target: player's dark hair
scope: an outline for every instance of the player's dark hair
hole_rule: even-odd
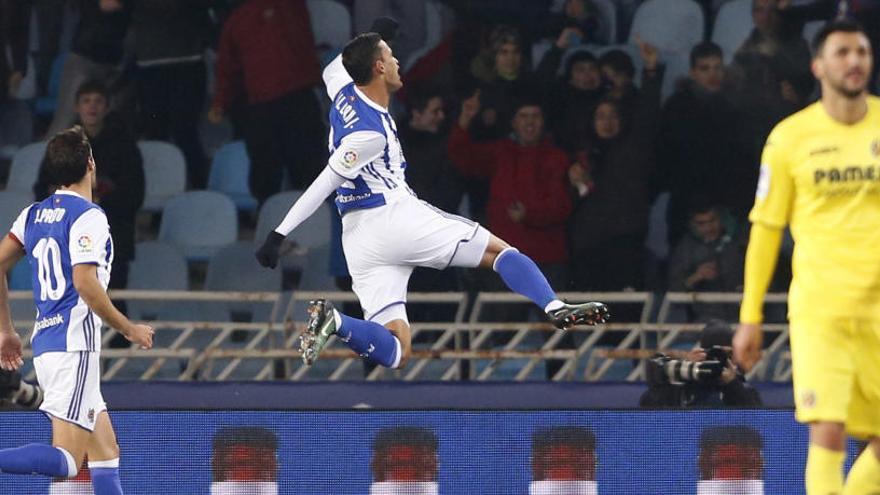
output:
[[[828,22],[816,33],[812,41],[811,46],[814,56],[818,56],[821,52],[827,39],[831,34],[839,32],[854,33],[861,33],[867,36],[863,26],[859,23],[850,19],[841,19]]]
[[[626,74],[629,78],[633,78],[635,74],[635,67],[631,58],[627,53],[619,49],[613,49],[603,54],[599,59],[599,63],[600,67],[608,66],[614,71]]]
[[[95,80],[88,80],[80,85],[76,91],[75,100],[78,102],[81,96],[89,94],[99,94],[105,98],[105,100],[109,100],[109,91],[106,85],[99,81]]]
[[[698,61],[705,58],[714,57],[723,58],[723,53],[720,46],[710,41],[703,41],[692,48],[690,55],[690,67],[691,69],[695,68]]]
[[[358,35],[345,46],[342,52],[342,63],[348,73],[357,85],[367,85],[372,79],[372,72],[374,64],[381,56],[381,50],[379,46],[381,39],[380,34],[369,32]]]
[[[67,186],[79,182],[87,173],[89,159],[91,155],[91,148],[86,134],[81,126],[75,126],[58,133],[50,139],[47,145],[44,161],[45,171],[49,184],[60,186]]]

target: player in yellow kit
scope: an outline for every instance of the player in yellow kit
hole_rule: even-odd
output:
[[[868,95],[866,88],[873,67],[870,44],[860,25],[847,21],[834,21],[820,31],[814,41],[813,73],[822,85],[822,99],[778,124],[770,134],[763,153],[755,204],[750,216],[752,227],[745,265],[745,285],[739,325],[733,342],[735,359],[748,371],[760,359],[762,344],[761,324],[763,299],[775,267],[784,228],[789,224],[794,238],[793,276],[788,299],[796,418],[810,427],[810,442],[805,479],[808,495],[880,495],[880,99]],[[844,483],[843,468],[846,434],[870,441],[870,446],[859,456]]]

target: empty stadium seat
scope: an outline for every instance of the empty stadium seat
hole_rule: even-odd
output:
[[[14,221],[22,210],[24,208],[33,202],[32,195],[20,191],[10,190],[0,191],[0,227],[4,232],[8,232]]]
[[[9,176],[6,185],[6,190],[22,192],[33,198],[33,187],[37,180],[41,163],[44,158],[47,142],[35,142],[27,145],[19,149],[14,155],[10,169]]]
[[[754,26],[751,12],[752,0],[731,0],[722,5],[716,17],[712,33],[712,41],[722,48],[725,64],[730,63],[736,51],[748,37]]]
[[[305,248],[315,248],[329,244],[331,215],[328,204],[324,203],[317,209],[313,215],[294,230],[288,238]],[[279,224],[290,208],[303,192],[299,191],[286,191],[274,195],[268,198],[260,210],[258,217],[255,236],[255,242],[260,245],[264,240],[267,234]]]
[[[170,198],[184,191],[186,184],[186,164],[185,159],[180,149],[171,143],[160,141],[139,141],[138,146],[142,156],[145,179],[145,197],[142,210],[152,212],[157,212],[161,211]]]
[[[199,261],[207,261],[219,248],[236,241],[238,232],[238,222],[237,213],[234,203],[225,195],[212,191],[190,191],[171,198],[165,205],[159,231],[159,239],[177,247],[188,260]]]
[[[249,187],[249,181],[250,161],[243,141],[234,141],[221,147],[214,155],[208,181],[208,189],[220,192],[230,197],[240,211],[254,211],[257,207],[257,201],[251,194]]]
[[[34,106],[35,113],[40,116],[51,117],[54,113],[56,107],[58,94],[60,87],[61,74],[63,69],[67,52],[61,52],[55,59],[52,64],[49,78],[47,86],[47,94],[36,99]]]
[[[699,5],[694,0],[647,0],[638,7],[633,20],[628,41],[634,45],[638,37],[664,51],[683,53],[687,54],[693,46],[703,40],[704,30],[704,14]]]
[[[352,24],[350,12],[346,6],[334,0],[307,0],[307,7],[309,12],[313,35],[319,51],[323,51],[344,46],[351,38]]]
[[[612,0],[592,0],[592,2],[597,8],[603,20],[601,28],[597,35],[600,42],[610,44],[616,43],[617,29],[617,15],[616,8]]]
[[[214,291],[232,291],[277,292],[281,290],[282,276],[282,271],[268,269],[259,265],[254,255],[254,245],[249,242],[238,242],[222,248],[210,258],[205,281],[205,290]],[[225,302],[223,303],[211,303],[212,305],[223,304],[227,314],[226,318],[235,320],[268,321],[271,315],[272,304],[263,302]],[[246,314],[249,318],[237,318],[235,313]]]
[[[818,32],[828,21],[822,20],[818,20],[805,23],[802,33],[803,38],[812,46],[813,39]]]
[[[127,289],[140,290],[162,290],[175,291],[188,289],[188,269],[186,261],[182,254],[174,247],[163,242],[149,241],[136,244],[135,259],[130,263]],[[165,320],[177,320],[176,316],[181,312],[174,301],[151,301],[129,300],[127,304],[129,316],[135,319],[144,320],[160,319]]]

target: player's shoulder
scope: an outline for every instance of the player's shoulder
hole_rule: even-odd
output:
[[[868,118],[872,120],[874,124],[880,123],[880,97],[872,95],[867,96],[868,110]]]
[[[767,143],[775,145],[794,144],[805,135],[813,133],[818,128],[820,128],[827,122],[820,103],[816,102],[785,118],[774,126],[768,138]]]
[[[356,88],[355,83],[349,83],[338,92],[332,103],[331,114],[331,123],[334,128],[334,132],[338,134],[345,134],[358,131],[376,131],[384,134],[383,111],[378,105],[367,100]]]

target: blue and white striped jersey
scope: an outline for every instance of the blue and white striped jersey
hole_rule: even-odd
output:
[[[71,191],[58,191],[43,201],[25,208],[13,224],[10,235],[22,245],[32,270],[33,296],[37,311],[31,342],[35,357],[45,352],[100,351],[101,344],[100,333],[102,322],[88,307],[76,291],[73,280],[73,266],[84,263],[96,264],[99,281],[104,288],[108,286],[113,255],[113,247],[106,215],[100,207]]]
[[[397,127],[392,117],[385,108],[372,101],[357,88],[341,63],[341,57],[337,57],[324,71],[324,78],[332,103],[329,115],[330,128],[329,141],[330,156],[329,165],[334,172],[346,179],[345,183],[337,189],[336,204],[341,214],[356,209],[371,208],[388,204],[401,195],[414,195],[405,180],[405,170],[407,166],[398,135]]]

